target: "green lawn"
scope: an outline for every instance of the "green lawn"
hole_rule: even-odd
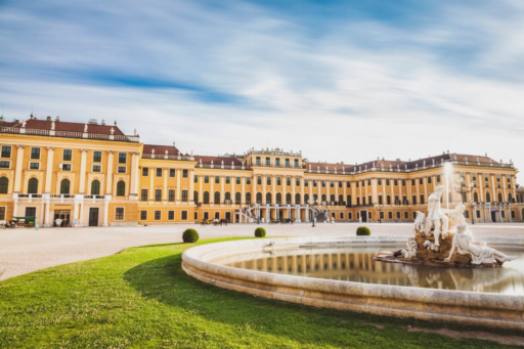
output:
[[[0,348],[224,348],[454,348],[497,347],[487,342],[458,340],[436,335],[408,332],[406,322],[342,312],[315,309],[261,299],[219,289],[198,282],[185,275],[181,268],[181,252],[191,245],[171,244],[133,248],[109,257],[57,267],[11,279],[0,283]]]

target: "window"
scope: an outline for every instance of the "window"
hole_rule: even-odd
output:
[[[175,201],[175,190],[171,189],[168,192],[168,201],[173,202]]]
[[[412,201],[413,205],[416,205],[417,203],[417,196],[413,195],[415,196],[412,196]]]
[[[148,201],[148,189],[141,189],[141,193],[140,200],[143,201]]]
[[[6,216],[6,208],[5,206],[1,206],[0,209],[0,220],[5,220]]]
[[[289,186],[291,185],[291,179],[292,178],[288,177],[286,179],[286,185]]]
[[[424,204],[425,202],[425,200],[424,195],[420,195],[420,204]]]
[[[10,166],[10,162],[8,161],[2,160],[4,161],[0,161],[0,168],[9,168]]]
[[[3,176],[4,177],[0,177],[0,194],[7,194],[8,192],[8,187],[9,181],[7,177]]]
[[[98,180],[93,180],[91,183],[91,195],[100,195],[100,181]]]
[[[39,168],[39,162],[31,162],[30,165],[30,169],[33,170],[38,170]]]
[[[235,202],[236,204],[240,204],[241,202],[241,193],[239,192],[238,191],[235,195]]]
[[[261,165],[261,158],[260,157],[256,157],[256,165],[259,166]]]
[[[281,177],[276,177],[276,184],[280,186],[281,184]]]
[[[220,177],[216,176],[215,179],[215,184],[219,184],[220,182]]]
[[[271,185],[271,177],[267,177],[266,182],[267,185]]]
[[[124,181],[122,180],[121,180],[117,182],[116,195],[117,196],[125,196],[126,189],[126,185]]]
[[[287,158],[285,160],[285,167],[290,167],[290,160],[291,159]]]
[[[214,202],[215,204],[219,204],[220,202],[220,191],[219,193],[218,191],[214,193]]]
[[[156,220],[160,220],[161,218],[161,212],[160,210],[156,210],[155,212],[154,210],[154,219]]]
[[[187,220],[188,216],[188,212],[184,210],[184,211],[181,212],[181,219],[183,220]]]
[[[174,220],[175,218],[175,211],[171,210],[169,211],[168,212],[168,220]]]
[[[101,165],[99,164],[93,164],[92,171],[93,172],[97,173],[101,172]]]
[[[193,194],[193,200],[197,205],[199,202],[199,193],[198,191],[194,191]]]
[[[194,178],[194,183],[198,183],[198,179],[199,177],[195,175]]]
[[[251,178],[247,178],[246,180],[246,184],[249,185],[251,184]]]
[[[120,173],[125,173],[126,171],[126,167],[124,166],[118,166],[118,168],[117,172]]]
[[[156,168],[156,175],[157,177],[161,177],[162,175],[162,169],[160,168]]]
[[[127,154],[124,152],[120,152],[118,157],[119,161],[118,160],[119,164],[126,164],[127,160]]]
[[[187,178],[188,176],[189,171],[187,169],[183,169],[182,174],[183,178]]]
[[[209,183],[209,178],[210,177],[206,176],[204,178],[204,183]]]
[[[210,200],[210,196],[209,192],[205,191],[207,192],[204,192],[203,197],[203,203],[205,204],[209,204]]]
[[[298,159],[294,159],[294,167],[297,168],[299,167],[299,160]]]
[[[226,180],[226,184],[230,184],[231,182],[231,178],[228,176],[227,175],[225,182]]]
[[[257,184],[260,185],[262,184],[262,180],[261,176],[258,176],[257,179]]]
[[[115,215],[115,219],[118,220],[123,220],[124,218],[124,208],[122,207],[116,207]]]
[[[40,158],[40,148],[36,147],[32,147],[34,148],[31,148],[31,159],[35,160],[39,160]]]
[[[60,184],[60,194],[65,195],[69,195],[70,193],[70,180],[68,179],[62,179],[61,183]]]
[[[149,174],[149,168],[145,167],[143,167],[142,170],[142,176],[148,176]]]
[[[38,192],[38,180],[35,178],[30,178],[28,182],[27,193],[30,194],[37,194]]]
[[[70,149],[64,149],[63,152],[63,161],[71,161],[72,157],[72,150]]]
[[[240,177],[236,177],[236,184],[241,184],[241,178]]]
[[[280,158],[276,158],[276,166],[279,167],[280,167]]]
[[[175,177],[176,175],[176,170],[174,169],[170,169],[169,172],[169,177]]]
[[[145,210],[141,210],[140,213],[140,219],[143,220],[147,220],[147,211]]]
[[[246,193],[246,202],[247,204],[251,204],[252,200],[251,197],[251,193]]]
[[[1,153],[1,157],[4,158],[10,158],[11,156],[11,146],[5,145],[7,146],[2,146]],[[5,207],[4,208],[5,210]]]
[[[486,193],[486,201],[487,203],[491,202],[491,198],[490,193]]]
[[[270,166],[270,159],[271,158],[267,157],[265,159],[265,164],[266,166]]]
[[[102,154],[102,152],[100,151],[94,151],[93,154],[93,162],[101,162]]]
[[[188,190],[182,190],[181,195],[181,199],[183,202],[187,202],[188,200]]]
[[[156,189],[155,192],[155,201],[162,201],[162,190],[160,189]]]

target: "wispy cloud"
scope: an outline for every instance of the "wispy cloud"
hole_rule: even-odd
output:
[[[378,156],[412,158],[448,150],[473,153],[487,153],[496,158],[513,159],[519,168],[524,168],[524,73],[524,5],[518,1],[482,1],[458,3],[436,1],[364,2],[270,2],[154,1],[145,6],[139,1],[73,2],[47,0],[35,3],[5,1],[0,7],[0,112],[7,116],[21,117],[31,112],[41,115],[56,114],[76,120],[92,118],[116,119],[123,128],[140,130],[145,141],[166,142],[176,141],[184,150],[202,153],[241,152],[251,146],[278,146],[301,150],[311,159],[352,162],[368,160]]]

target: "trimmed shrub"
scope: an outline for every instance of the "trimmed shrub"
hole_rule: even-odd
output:
[[[199,236],[198,232],[194,229],[192,228],[188,228],[183,232],[183,236],[182,236],[184,244],[185,243],[191,243],[196,242],[199,240]]]
[[[357,236],[370,236],[371,234],[371,230],[366,226],[361,226],[357,228],[356,233]]]
[[[255,237],[262,238],[266,236],[266,232],[265,228],[261,227],[257,227],[254,233]]]

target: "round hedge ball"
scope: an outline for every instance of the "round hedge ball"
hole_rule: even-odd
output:
[[[198,232],[194,229],[192,228],[187,228],[183,233],[182,239],[183,237],[183,242],[188,243],[193,243],[198,241],[199,240],[199,236]]]
[[[361,226],[357,228],[356,233],[357,236],[370,236],[371,234],[371,230],[366,226]]]
[[[262,238],[266,236],[266,232],[265,228],[261,227],[257,227],[254,233],[255,237]]]

